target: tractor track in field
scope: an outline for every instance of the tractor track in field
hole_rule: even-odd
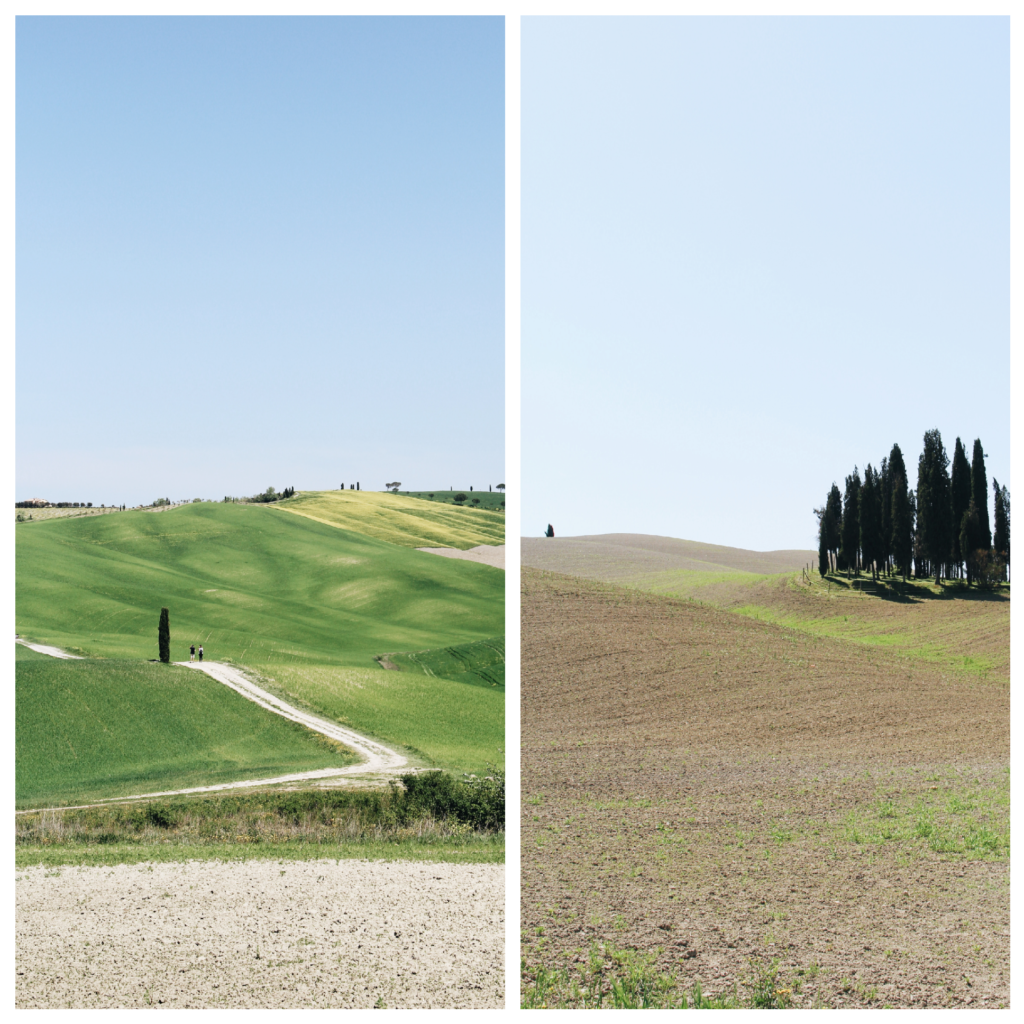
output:
[[[74,807],[52,808],[56,810],[81,809],[128,801],[195,794],[326,779],[345,781],[349,778],[357,778],[362,782],[378,781],[381,777],[409,770],[407,760],[403,755],[340,725],[298,709],[253,683],[238,669],[223,663],[208,661],[199,663],[177,662],[173,664],[203,672],[266,710],[292,721],[351,749],[364,759],[361,763],[338,768],[328,768],[285,775],[198,787],[117,797]],[[17,636],[16,641],[40,653],[64,659],[81,659],[55,647],[31,643]],[[37,813],[51,808],[33,808],[16,811],[17,814]]]

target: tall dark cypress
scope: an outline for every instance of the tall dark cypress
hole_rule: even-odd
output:
[[[928,576],[928,563],[922,548],[922,537],[920,529],[920,518],[918,514],[918,508],[917,493],[912,489],[908,489],[908,496],[911,521],[913,525],[911,535],[911,546],[913,554],[914,574],[916,578],[924,578]]]
[[[888,468],[892,482],[890,550],[895,564],[905,580],[910,573],[913,554],[913,522],[908,491],[908,478],[905,464],[899,444],[894,444],[889,455]]]
[[[169,611],[167,607],[161,609],[158,632],[159,658],[161,662],[166,664],[170,662],[170,644]]]
[[[859,520],[859,503],[861,484],[859,472],[855,465],[853,474],[845,478],[845,491],[843,497],[843,513],[841,529],[839,558],[842,566],[847,569],[847,575],[858,568],[858,553],[860,537]]]
[[[926,431],[924,438],[924,449],[919,459],[917,499],[918,533],[920,537],[922,553],[929,563],[931,570],[938,584],[944,567],[951,559],[953,526],[948,468],[949,462],[938,429]]]
[[[859,515],[860,545],[864,567],[871,569],[873,580],[878,578],[877,566],[881,558],[881,531],[879,497],[879,486],[876,473],[869,463],[865,469],[864,477],[859,496]]]
[[[879,477],[880,521],[881,536],[880,541],[880,556],[883,567],[887,574],[891,573],[892,553],[892,478],[887,457],[883,457]]]
[[[993,523],[994,529],[993,546],[997,555],[1008,567],[1009,561],[1009,495],[1006,487],[1000,488],[997,481],[994,477],[993,481],[994,495],[994,512]],[[1003,578],[1007,578],[1005,572]]]
[[[968,586],[976,579],[977,571],[977,561],[982,537],[980,519],[976,504],[972,496],[969,502],[968,509],[964,514],[960,528],[960,547],[965,554],[966,576]]]
[[[840,542],[840,532],[842,517],[842,495],[834,482],[829,493],[826,505],[827,545],[833,567],[836,567]]]
[[[974,443],[971,467],[971,496],[976,503],[979,522],[979,530],[978,537],[979,547],[987,552],[992,547],[992,540],[988,510],[987,475],[984,462],[985,457],[980,440],[976,439]]]
[[[827,501],[821,508],[813,510],[818,514],[819,524],[818,565],[820,577],[824,577],[828,575],[830,571],[827,541],[827,531],[825,519],[827,512]]]
[[[951,504],[953,529],[952,544],[952,567],[956,576],[960,576],[961,566],[967,555],[961,549],[960,539],[961,525],[971,497],[971,470],[961,440],[957,436],[951,470]]]

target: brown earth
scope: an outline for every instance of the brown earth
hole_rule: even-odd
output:
[[[527,984],[537,964],[571,969],[583,962],[594,941],[655,953],[658,969],[686,987],[699,980],[706,994],[740,989],[752,965],[776,959],[796,1006],[996,1006],[1009,1004],[1009,685],[1003,674],[958,673],[900,652],[802,632],[714,608],[525,568],[522,572],[522,925]],[[1009,648],[1008,618],[988,643]]]

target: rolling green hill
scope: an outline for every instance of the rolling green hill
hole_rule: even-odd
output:
[[[17,532],[16,631],[29,639],[58,646],[93,659],[156,659],[160,607],[170,608],[172,660],[186,660],[190,642],[203,643],[208,660],[227,660],[269,679],[287,679],[288,690],[310,708],[398,748],[415,748],[414,757],[422,763],[473,771],[496,759],[504,744],[503,691],[453,681],[447,686],[424,687],[422,677],[382,670],[375,659],[380,653],[445,648],[492,638],[504,630],[504,572],[465,560],[444,559],[269,506],[203,503],[176,508],[159,515],[139,512],[40,523]],[[346,701],[319,679],[356,678],[366,675]],[[365,680],[385,682],[386,697],[375,703]],[[384,707],[409,707],[415,714],[385,713]],[[467,519],[486,514],[452,509]],[[415,737],[404,730],[415,719]],[[472,713],[474,726],[466,729],[466,715]]]
[[[355,756],[288,720],[269,713],[199,671],[132,660],[61,660],[37,654],[40,661],[20,659],[16,676],[16,799],[18,806],[36,806],[214,784],[352,764]]]
[[[373,538],[404,547],[452,547],[466,550],[482,544],[495,545],[504,544],[504,514],[482,508],[460,507],[440,501],[387,492],[347,491],[324,491],[320,492],[301,492],[294,497],[274,504],[272,508],[293,513],[332,526],[358,532]]]

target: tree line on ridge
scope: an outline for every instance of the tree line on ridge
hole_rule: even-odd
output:
[[[938,429],[925,432],[923,452],[919,455],[916,491],[909,487],[909,476],[899,444],[895,444],[877,471],[868,463],[862,479],[856,466],[846,479],[843,493],[834,482],[823,506],[814,510],[818,520],[820,574],[871,572],[876,581],[881,574],[928,578],[965,579],[967,584],[1000,582],[1009,579],[1010,549],[1010,492],[993,478],[994,506],[990,521],[985,456],[980,439],[975,439],[970,463],[958,436],[951,466]]]

